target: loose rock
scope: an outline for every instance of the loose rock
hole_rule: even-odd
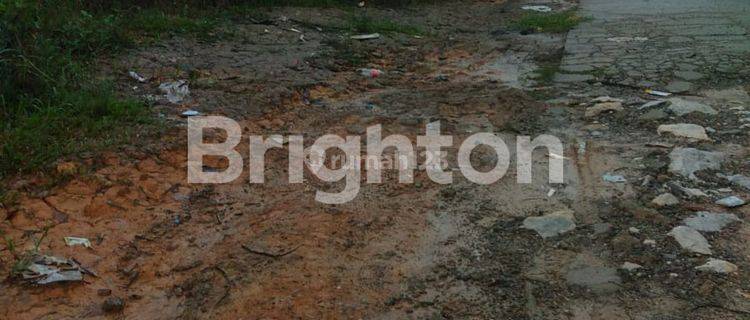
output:
[[[731,208],[742,206],[746,204],[746,202],[738,197],[734,196],[730,196],[716,201],[716,204],[726,207]]]
[[[601,102],[603,103],[598,103],[593,106],[588,108],[585,112],[585,118],[592,118],[606,112],[614,112],[623,111],[622,102]]]
[[[658,196],[654,199],[652,200],[652,204],[653,204],[658,207],[665,207],[678,205],[680,203],[679,199],[672,194],[670,193],[665,193]]]
[[[735,175],[728,177],[729,181],[746,189],[750,190],[750,177],[748,177],[741,175]]]
[[[669,171],[696,180],[695,172],[707,169],[719,169],[725,157],[723,153],[719,152],[713,152],[703,151],[692,148],[675,148],[669,155],[671,162],[669,166]]]
[[[723,273],[734,273],[738,271],[738,267],[734,264],[720,259],[709,258],[709,260],[703,265],[696,267],[697,270],[706,272]]]
[[[670,116],[667,113],[660,109],[653,109],[644,114],[639,117],[640,120],[645,121],[654,121],[666,119]]]
[[[621,99],[615,98],[608,96],[601,96],[592,100],[592,103],[596,103],[613,102],[618,102],[620,103],[625,102]]]
[[[705,128],[699,125],[694,124],[682,123],[677,124],[665,125],[661,125],[657,128],[657,132],[660,136],[665,133],[669,133],[675,136],[693,139],[702,140],[710,140],[706,132]]]
[[[634,263],[628,262],[624,262],[620,268],[621,269],[630,272],[643,268],[641,265]]]
[[[693,229],[706,232],[718,232],[728,225],[740,221],[740,220],[735,214],[703,212],[697,212],[695,216],[683,220],[684,224]]]
[[[699,102],[687,100],[680,98],[675,98],[667,99],[671,104],[667,109],[673,113],[678,116],[683,116],[694,112],[698,112],[710,115],[715,115],[719,113],[714,109],[709,106]]]
[[[647,109],[664,105],[665,104],[669,102],[666,100],[656,100],[654,101],[650,101],[644,104],[639,107],[640,110]]]
[[[571,211],[559,211],[539,217],[528,217],[523,222],[523,228],[530,229],[535,231],[544,238],[552,237],[566,233],[575,229],[576,225],[574,221],[574,217]]]
[[[697,231],[687,226],[677,226],[670,231],[668,235],[673,237],[680,245],[684,249],[692,252],[709,255],[712,254],[711,247],[707,240]]]

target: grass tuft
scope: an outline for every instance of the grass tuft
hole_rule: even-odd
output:
[[[586,20],[586,19],[577,15],[574,11],[570,10],[570,11],[555,13],[526,13],[518,20],[513,23],[513,27],[518,30],[532,30],[538,32],[544,32],[559,33],[566,32],[572,29],[580,23]]]

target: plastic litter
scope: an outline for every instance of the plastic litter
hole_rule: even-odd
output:
[[[602,176],[603,180],[608,182],[615,183],[622,183],[627,182],[627,181],[624,176],[620,175],[615,175],[608,173],[607,173]]]
[[[350,37],[350,38],[354,40],[371,40],[380,38],[382,36],[378,33],[373,33],[371,34],[354,35]]]
[[[147,80],[147,79],[141,76],[137,73],[133,71],[129,71],[129,76],[135,80],[141,83],[145,83]]]
[[[199,111],[192,110],[188,110],[181,113],[182,118],[183,117],[189,117],[201,115]]]
[[[96,275],[92,272],[84,268],[73,259],[67,259],[51,256],[37,255],[31,259],[31,262],[21,274],[22,278],[26,281],[37,284],[44,285],[57,282],[67,282],[82,281],[84,274]]]
[[[551,12],[552,10],[552,8],[548,6],[542,5],[526,5],[528,6],[524,6],[520,7],[524,10],[527,10],[539,12]]]
[[[376,78],[382,75],[383,71],[376,69],[367,68],[363,68],[358,70],[361,75],[370,78]]]
[[[71,246],[81,245],[87,248],[91,248],[91,243],[88,239],[84,238],[76,237],[64,237],[64,242],[65,240],[66,245]]]
[[[159,87],[160,91],[164,93],[168,101],[175,104],[179,104],[188,97],[190,93],[187,80],[178,80],[178,81],[162,83]]]
[[[654,90],[650,89],[646,89],[645,92],[648,94],[656,96],[667,97],[672,95],[672,93],[661,91]]]

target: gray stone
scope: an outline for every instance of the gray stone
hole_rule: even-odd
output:
[[[616,291],[619,287],[621,280],[617,273],[616,269],[612,268],[596,266],[584,266],[579,268],[573,269],[566,273],[566,281],[569,285],[585,287],[595,292],[607,292]]]
[[[738,271],[738,267],[734,264],[720,259],[709,258],[709,260],[703,265],[697,267],[694,269],[705,272],[724,273],[734,273]]]
[[[595,117],[603,113],[608,112],[616,112],[624,110],[621,102],[603,102],[595,104],[594,106],[587,108],[585,112],[585,117],[588,118]]]
[[[704,140],[710,140],[706,132],[705,128],[699,125],[693,124],[683,123],[679,123],[679,124],[661,125],[657,128],[657,133],[660,135],[664,133],[669,133],[673,135],[678,137],[682,137],[691,139]]]
[[[648,109],[655,107],[661,106],[668,103],[668,101],[666,100],[653,100],[655,101],[650,101],[644,104],[639,107],[639,110]]]
[[[718,232],[728,225],[741,221],[735,214],[703,212],[697,212],[695,216],[684,219],[683,222],[686,226],[699,231],[710,232]]]
[[[691,90],[693,86],[692,83],[686,81],[674,80],[669,83],[665,88],[667,91],[675,93],[683,93]]]
[[[719,113],[716,110],[709,106],[705,104],[695,101],[687,100],[680,98],[669,98],[670,105],[667,109],[678,116],[683,116],[694,112],[698,112],[710,115],[715,115]]]
[[[697,179],[695,172],[707,169],[719,169],[725,157],[723,153],[719,152],[709,152],[691,148],[675,148],[669,155],[671,162],[669,166],[669,172],[675,173],[693,179]]]
[[[623,103],[625,101],[623,100],[618,98],[614,98],[609,96],[601,96],[596,98],[591,101],[593,103],[615,102]]]
[[[726,207],[731,208],[742,206],[746,204],[746,202],[738,197],[734,196],[730,196],[716,201],[716,204]]]
[[[653,109],[644,114],[639,117],[640,120],[645,121],[652,121],[663,120],[669,117],[667,113],[662,110],[658,109]]]
[[[733,183],[746,189],[750,190],[750,177],[748,177],[741,175],[734,175],[729,177],[728,176],[728,180]]]
[[[677,71],[673,74],[675,74],[675,76],[681,79],[690,81],[702,79],[706,76],[698,72],[692,71]]]
[[[573,212],[568,210],[569,211],[561,211],[552,213],[538,217],[527,217],[523,222],[523,228],[530,229],[535,231],[544,238],[552,237],[566,233],[575,229],[576,227],[574,220]]]
[[[629,262],[625,262],[621,265],[620,269],[630,272],[643,268],[641,265],[634,263]]]
[[[678,198],[672,194],[670,193],[665,193],[658,196],[652,200],[652,204],[653,204],[658,207],[665,207],[678,205],[680,202]]]
[[[680,191],[682,192],[685,197],[692,199],[692,198],[705,197],[709,197],[706,193],[701,190],[702,189],[684,187],[680,187]]]
[[[706,239],[697,231],[689,227],[683,226],[677,226],[670,231],[668,235],[673,237],[680,245],[684,249],[689,251],[708,255],[712,254],[710,245]]]

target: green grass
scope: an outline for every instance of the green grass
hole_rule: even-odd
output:
[[[422,33],[419,28],[383,19],[373,19],[363,14],[355,14],[357,0],[189,0],[176,2],[171,0],[91,1],[49,0],[0,0],[0,180],[13,174],[49,170],[51,163],[58,159],[84,151],[90,151],[127,141],[154,120],[143,101],[127,99],[114,90],[114,86],[106,80],[94,77],[94,69],[96,61],[107,60],[125,49],[156,41],[166,36],[185,34],[204,39],[215,39],[230,20],[261,14],[268,6],[338,7],[351,10],[351,17],[342,28],[350,32],[365,33],[401,33],[413,35]],[[401,1],[380,0],[368,2],[368,6],[375,5],[399,5],[428,2],[424,0]]]
[[[123,142],[151,121],[144,102],[120,97],[108,81],[93,77],[93,63],[126,48],[170,34],[185,34],[204,35],[218,27],[219,18],[212,15],[202,15],[196,11],[132,7],[114,4],[110,7],[91,7],[78,1],[52,0],[41,1],[27,0],[0,0],[0,87],[0,178],[17,173],[39,170],[59,158],[82,151],[88,151]]]
[[[166,34],[187,34],[204,35],[216,29],[220,23],[219,19],[211,16],[195,17],[190,17],[185,15],[171,14],[166,13],[158,9],[151,8],[139,11],[130,18],[125,21],[124,26],[129,30],[142,36],[150,36],[157,37]]]
[[[518,20],[513,23],[513,27],[518,30],[533,30],[537,32],[544,32],[559,33],[566,32],[572,29],[580,23],[586,20],[585,18],[578,16],[573,10],[556,13],[526,13]]]

